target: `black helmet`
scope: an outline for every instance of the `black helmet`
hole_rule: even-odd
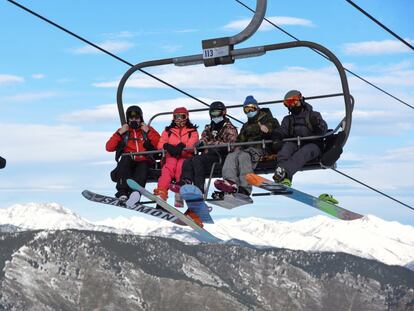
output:
[[[143,120],[143,114],[141,108],[138,106],[133,105],[133,106],[128,107],[128,109],[126,111],[126,120],[128,124],[129,122],[129,118],[130,120],[131,116],[137,116],[137,114],[140,118],[142,122]]]
[[[223,102],[219,101],[216,101],[211,103],[209,111],[209,112],[212,117],[214,113],[213,111],[221,111],[221,113],[217,115],[214,115],[214,117],[216,117],[220,115],[223,115],[226,110],[226,107]],[[213,114],[211,113],[213,112]]]

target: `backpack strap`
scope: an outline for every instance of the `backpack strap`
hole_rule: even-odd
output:
[[[314,129],[310,121],[311,110],[310,112],[309,110],[307,114],[306,112],[305,119],[305,123],[308,129],[313,133],[314,131]]]
[[[119,162],[119,160],[123,152],[123,150],[127,144],[127,143],[129,139],[129,131],[128,131],[122,136],[122,140],[118,143],[115,154],[115,158],[116,162]]]

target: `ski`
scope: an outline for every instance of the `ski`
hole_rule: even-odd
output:
[[[186,216],[169,204],[157,196],[153,194],[138,184],[138,183],[131,179],[127,179],[127,183],[130,188],[139,192],[144,196],[151,200],[155,201],[159,205],[163,208],[167,210],[169,213],[174,215],[185,224],[189,226],[197,232],[202,238],[201,240],[205,240],[205,241],[217,243],[222,241],[198,225],[190,218]]]
[[[275,194],[280,194],[318,209],[330,215],[343,220],[352,220],[359,219],[363,217],[363,215],[358,214],[331,203],[327,202],[308,194],[295,189],[275,182],[253,173],[245,175],[247,182],[252,185],[268,191]]]
[[[176,216],[172,214],[162,210],[151,207],[138,203],[132,205],[127,205],[123,202],[116,198],[100,194],[98,194],[88,190],[83,190],[82,194],[85,198],[93,202],[95,202],[109,205],[116,206],[127,209],[132,210],[160,219],[169,221],[175,224],[181,225],[181,223]]]

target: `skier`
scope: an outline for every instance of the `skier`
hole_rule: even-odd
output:
[[[216,101],[210,104],[209,112],[211,123],[206,125],[199,141],[195,147],[198,148],[205,146],[210,146],[235,142],[237,138],[237,129],[226,116],[226,106],[220,101]],[[209,173],[214,163],[223,162],[228,153],[227,148],[219,148],[217,149],[204,149],[200,155],[196,155],[192,158],[187,159],[184,163],[181,179],[181,184],[195,184],[204,194],[205,174]]]
[[[244,177],[245,174],[254,172],[252,171],[257,165],[260,159],[265,153],[265,151],[260,144],[245,148],[241,147],[236,147],[233,152],[228,155],[224,163],[222,170],[223,179],[216,180],[214,184],[221,191],[228,193],[233,193],[237,192],[249,196],[252,190],[252,186],[248,184]],[[257,101],[252,95],[246,97],[243,106],[243,110],[249,120],[243,125],[237,138],[236,142],[247,142],[258,141],[270,138],[273,131],[279,127],[279,123],[268,108],[259,108]]]
[[[168,197],[168,192],[169,188],[177,193],[177,189],[170,184],[174,178],[176,182],[179,182],[181,177],[182,167],[185,160],[193,156],[193,151],[184,150],[184,148],[193,148],[199,139],[197,129],[197,127],[190,122],[188,110],[184,107],[178,107],[173,112],[173,119],[170,125],[166,127],[162,134],[158,145],[158,149],[163,149],[167,152],[165,158],[165,162],[161,170],[161,175],[158,180],[158,185],[156,189],[154,189],[154,194],[158,196],[163,200],[166,201]],[[179,195],[176,195],[176,200],[175,204],[177,207],[184,205],[179,199]],[[188,215],[192,218],[192,212]]]
[[[130,106],[126,111],[126,123],[112,135],[106,144],[106,149],[109,153],[116,151],[117,168],[111,172],[111,179],[117,183],[116,188],[118,192],[114,195],[122,201],[127,201],[132,191],[131,191],[126,182],[127,179],[132,178],[139,184],[144,187],[147,181],[149,169],[153,163],[153,158],[146,156],[120,156],[123,153],[149,151],[155,149],[159,141],[160,137],[159,133],[153,128],[145,124],[141,108],[137,106]]]
[[[3,169],[6,165],[6,159],[5,159],[0,156],[0,169]]]
[[[278,130],[274,131],[272,135],[274,148],[277,152],[277,166],[273,178],[276,182],[291,186],[293,175],[303,167],[307,162],[316,158],[321,155],[321,140],[307,140],[301,141],[300,145],[296,142],[282,142],[283,138],[302,137],[320,135],[324,135],[327,131],[327,124],[323,119],[320,113],[313,110],[312,106],[305,101],[301,93],[295,89],[287,92],[284,98],[284,105],[289,109],[289,114],[283,118],[281,126]]]

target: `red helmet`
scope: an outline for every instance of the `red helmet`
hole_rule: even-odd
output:
[[[181,127],[183,127],[187,122],[189,118],[189,114],[187,109],[184,107],[179,107],[173,110],[173,120],[175,124]]]

